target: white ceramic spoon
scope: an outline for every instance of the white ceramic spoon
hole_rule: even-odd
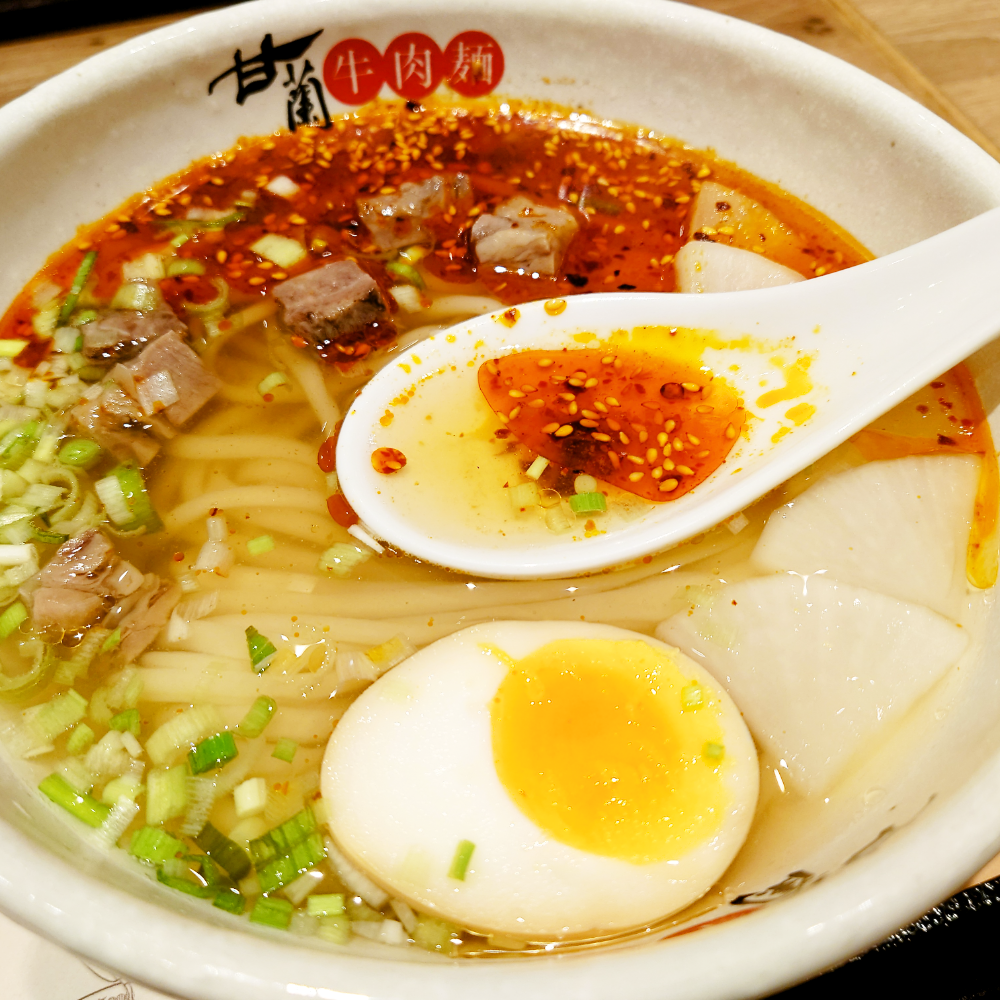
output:
[[[337,467],[344,494],[371,534],[412,555],[459,571],[492,578],[554,578],[594,571],[664,549],[714,525],[752,503],[1000,333],[1000,207],[916,245],[862,265],[805,282],[760,290],[710,294],[611,293],[568,297],[565,310],[553,317],[541,301],[520,305],[512,328],[498,312],[460,323],[404,351],[369,382],[348,412],[338,442]],[[714,331],[722,340],[749,334],[759,346],[748,350],[709,347],[703,354],[704,365],[736,386],[751,414],[748,436],[739,440],[725,463],[703,483],[675,501],[651,505],[631,521],[605,521],[606,533],[582,538],[583,531],[470,534],[443,498],[408,491],[407,484],[419,483],[419,466],[388,477],[373,470],[372,453],[378,447],[393,447],[415,406],[399,406],[399,396],[414,387],[414,403],[449,379],[446,399],[477,392],[476,373],[483,360],[521,350],[596,347],[614,332],[647,326],[680,327]],[[808,374],[814,387],[807,394],[766,408],[757,404],[763,392],[785,384],[773,358],[792,361],[800,351],[811,358]],[[815,407],[815,414],[798,427],[784,413],[802,402]],[[412,512],[441,500],[441,515],[432,526]],[[482,489],[499,489],[486,473]],[[443,447],[462,447],[453,437]],[[394,419],[383,427],[387,411]]]

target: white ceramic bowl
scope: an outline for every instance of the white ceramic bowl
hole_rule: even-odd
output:
[[[137,190],[244,135],[270,132],[287,119],[282,63],[274,84],[237,105],[235,76],[224,77],[209,96],[207,83],[233,65],[234,51],[255,55],[268,33],[277,45],[323,30],[306,55],[317,67],[335,42],[350,37],[366,38],[381,50],[403,31],[423,31],[443,46],[460,30],[485,30],[501,44],[507,65],[498,93],[552,100],[652,128],[718,152],[824,211],[879,255],[900,248],[1000,204],[1000,166],[946,123],[889,87],[821,52],[742,22],[659,0],[297,0],[259,0],[177,23],[96,56],[0,110],[0,300],[6,302],[77,225],[101,215]],[[1000,651],[1000,615],[993,615],[984,647],[977,648],[898,739],[802,823],[769,846],[769,855],[745,873],[746,889],[766,905],[726,906],[699,921],[699,932],[575,954],[490,961],[452,961],[362,941],[339,951],[248,926],[144,879],[112,858],[95,853],[6,766],[0,768],[0,907],[61,944],[174,994],[201,1000],[374,997],[383,1000],[552,1000],[723,998],[763,994],[808,976],[861,951],[947,895],[1000,847],[1000,692],[991,667]],[[989,347],[972,361],[989,409],[996,405],[1000,355]]]

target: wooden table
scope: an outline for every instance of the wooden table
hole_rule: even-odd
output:
[[[695,0],[695,4],[766,26],[844,58],[912,96],[952,123],[1000,161],[1000,0]],[[188,15],[168,15],[0,44],[0,105],[89,56],[145,32]],[[1000,855],[970,880],[970,885],[1000,875]]]

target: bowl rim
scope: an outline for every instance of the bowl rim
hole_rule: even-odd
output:
[[[66,863],[16,827],[0,820],[0,909],[49,939],[167,992],[205,1000],[228,1000],[236,994],[251,1000],[293,996],[340,1000],[371,996],[380,1000],[451,1000],[470,995],[487,1000],[542,1000],[554,995],[582,1000],[608,996],[624,978],[634,1000],[653,1000],[661,996],[728,999],[763,994],[801,980],[864,950],[950,893],[1000,849],[1000,753],[987,760],[946,800],[933,803],[893,836],[893,850],[875,850],[792,897],[769,904],[740,920],[710,927],[678,943],[496,962],[386,960],[366,955],[344,955],[292,945],[286,933],[262,930],[259,935],[213,926],[110,886]],[[549,10],[592,19],[641,18],[697,36],[718,46],[735,43],[904,125],[942,159],[962,162],[965,175],[1000,198],[1000,165],[970,139],[901,92],[848,63],[799,41],[726,15],[665,0],[618,0],[613,11],[601,0],[507,0],[507,12]],[[13,143],[28,138],[40,117],[97,99],[108,82],[164,70],[177,56],[194,49],[198,32],[214,34],[316,9],[318,16],[357,15],[401,8],[404,0],[302,0],[290,10],[278,0],[253,0],[172,23],[88,58],[0,109],[0,140]],[[474,0],[423,0],[422,12],[452,13]]]

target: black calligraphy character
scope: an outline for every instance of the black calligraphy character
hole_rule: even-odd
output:
[[[212,93],[216,84],[231,74],[235,74],[237,82],[236,102],[242,106],[249,95],[266,90],[273,82],[277,76],[276,64],[300,58],[308,49],[323,29],[312,34],[275,47],[271,33],[266,34],[261,42],[260,53],[250,58],[244,60],[241,49],[237,49],[234,54],[234,65],[212,80],[208,87],[208,94]]]
[[[326,105],[322,86],[319,80],[314,76],[306,78],[307,74],[314,72],[314,68],[307,58],[297,81],[292,63],[286,65],[288,76],[283,85],[289,89],[287,96],[287,117],[289,130],[294,132],[299,125],[317,124],[327,129],[332,125]],[[318,111],[313,102],[312,97],[317,101]]]

